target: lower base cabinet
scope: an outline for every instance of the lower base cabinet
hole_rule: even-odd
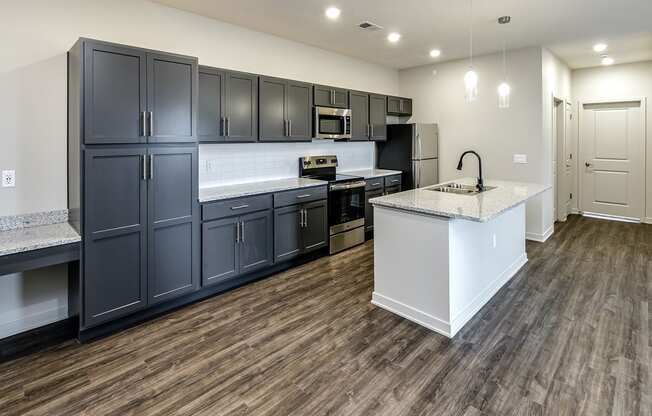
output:
[[[273,263],[273,241],[272,237],[273,229],[273,218],[271,209],[238,216],[206,222],[202,225],[202,284],[206,286],[220,283],[250,272],[269,266]]]
[[[401,175],[394,175],[383,178],[367,178],[367,188],[365,191],[365,232],[372,232],[374,223],[373,206],[368,200],[385,195],[401,192]]]
[[[308,203],[289,206],[275,209],[274,228],[274,258],[276,262],[287,261],[300,255],[328,246],[328,223],[327,200],[321,200]]]

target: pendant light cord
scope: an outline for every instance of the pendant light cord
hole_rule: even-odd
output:
[[[470,67],[473,68],[473,0],[470,0]]]

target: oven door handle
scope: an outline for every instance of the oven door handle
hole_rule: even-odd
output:
[[[359,188],[367,186],[365,181],[358,181],[360,182],[355,182],[347,184],[335,184],[330,186],[330,190],[332,191],[343,190]]]

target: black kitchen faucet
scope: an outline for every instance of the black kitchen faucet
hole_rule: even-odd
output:
[[[479,175],[477,179],[477,183],[476,187],[478,191],[483,191],[484,189],[483,179],[482,174],[482,166],[481,157],[475,151],[469,150],[470,151],[465,151],[461,156],[458,163],[457,168],[457,170],[462,170],[463,164],[463,159],[466,155],[470,153],[476,156],[478,160],[479,170]]]

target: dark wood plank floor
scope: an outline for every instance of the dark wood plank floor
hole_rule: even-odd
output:
[[[529,262],[452,341],[371,305],[373,250],[372,243],[320,260],[192,306],[90,345],[71,343],[0,365],[0,415],[145,415],[154,414],[199,415],[652,415],[652,226],[576,218],[558,226],[555,234],[546,244],[528,243]]]

